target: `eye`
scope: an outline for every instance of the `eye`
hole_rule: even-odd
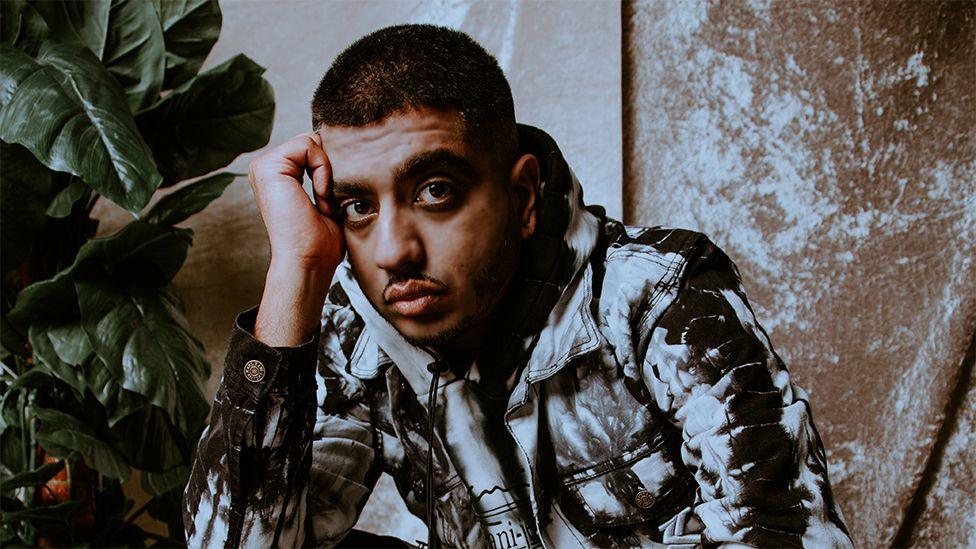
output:
[[[455,191],[450,183],[443,181],[437,181],[424,186],[418,193],[415,201],[433,205],[441,204],[449,201],[455,196]]]
[[[350,223],[354,224],[363,220],[374,213],[373,206],[368,202],[364,200],[352,200],[342,205],[345,220]]]

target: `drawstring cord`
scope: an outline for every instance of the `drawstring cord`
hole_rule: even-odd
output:
[[[437,516],[435,508],[433,462],[433,443],[435,435],[435,424],[437,393],[441,374],[447,372],[448,368],[446,362],[436,361],[427,365],[428,371],[432,374],[432,378],[428,398],[428,414],[429,418],[428,431],[428,448],[426,480],[426,504],[428,531],[428,548],[433,549],[439,548],[439,539],[436,533],[436,520]]]

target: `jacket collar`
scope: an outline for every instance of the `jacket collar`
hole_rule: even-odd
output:
[[[592,294],[592,270],[586,265],[598,239],[599,220],[584,207],[581,185],[566,163],[552,138],[537,128],[519,125],[520,149],[535,154],[542,164],[543,181],[536,232],[525,244],[518,272],[507,298],[501,304],[507,315],[498,345],[494,345],[490,363],[508,364],[512,361],[527,361],[522,378],[531,383],[551,376],[575,356],[591,351],[599,346],[599,337],[591,310]],[[350,357],[350,374],[363,379],[375,378],[388,364],[395,363],[416,394],[426,394],[431,378],[426,366],[435,359],[426,350],[413,346],[372,307],[353,276],[348,261],[343,261],[336,273],[337,281],[348,296],[351,305],[364,321],[365,327]],[[515,393],[522,393],[525,388],[521,384]]]

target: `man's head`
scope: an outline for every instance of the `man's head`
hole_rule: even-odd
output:
[[[519,156],[511,90],[495,59],[469,37],[453,30],[425,25],[406,25],[383,29],[360,39],[339,56],[323,78],[312,100],[313,124],[321,136],[334,173],[333,202],[340,214],[353,274],[373,306],[414,344],[443,347],[476,345],[487,329],[486,323],[508,287],[518,263],[522,242],[534,232],[539,166],[533,155]]]

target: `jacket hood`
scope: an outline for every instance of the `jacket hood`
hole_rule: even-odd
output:
[[[557,355],[561,349],[585,350],[584,347],[595,346],[595,325],[589,310],[589,292],[575,291],[584,276],[584,267],[597,242],[600,220],[584,206],[581,185],[567,164],[554,140],[542,130],[522,124],[518,126],[520,151],[535,154],[541,165],[540,200],[535,234],[523,244],[518,270],[506,296],[499,305],[502,309],[500,328],[495,330],[498,341],[484,347],[492,354],[487,360],[497,365],[520,364],[533,344],[541,339],[546,340],[544,355],[530,361],[527,376],[530,381],[551,375],[561,365]],[[352,354],[350,373],[364,379],[376,377],[385,365],[395,363],[418,396],[425,393],[432,377],[426,366],[436,359],[428,350],[412,345],[372,307],[353,276],[349,263],[345,259],[337,270],[336,277],[356,313],[363,319],[365,326]],[[510,372],[510,368],[490,368],[495,371]],[[479,355],[477,362],[484,364],[483,356]]]

